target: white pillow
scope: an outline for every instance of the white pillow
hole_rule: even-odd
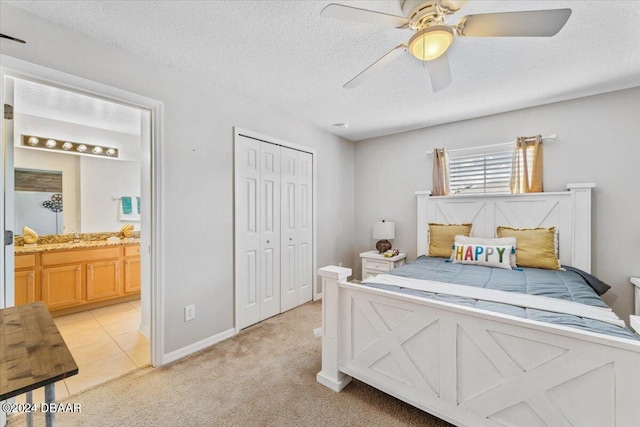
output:
[[[453,263],[471,264],[492,267],[507,269],[512,269],[510,262],[510,254],[513,249],[513,245],[504,245],[500,246],[473,244],[468,244],[454,243],[453,256]]]
[[[516,238],[512,237],[496,238],[489,238],[471,237],[460,235],[454,237],[454,245],[457,243],[461,244],[470,245],[477,245],[500,246],[511,246],[512,248],[516,248]],[[516,255],[515,251],[511,250],[509,259],[510,267],[515,268],[517,267],[516,262]],[[451,254],[451,261],[454,261],[455,251]]]

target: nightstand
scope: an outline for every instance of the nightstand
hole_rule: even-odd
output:
[[[630,282],[634,285],[635,307],[635,315],[640,316],[640,278],[638,277],[630,277]]]
[[[637,335],[640,335],[640,278],[636,277],[631,277],[630,282],[634,285],[635,305],[635,315],[630,315],[630,324],[631,328],[635,331]]]
[[[372,251],[368,251],[360,254],[362,261],[362,280],[367,278],[386,273],[400,266],[405,264],[406,253],[399,253],[399,255],[392,257],[383,257],[378,251],[374,250]]]

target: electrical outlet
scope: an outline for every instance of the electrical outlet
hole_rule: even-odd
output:
[[[194,320],[196,316],[195,311],[195,305],[188,305],[190,306],[185,306],[184,311],[185,318],[185,322],[189,321]]]

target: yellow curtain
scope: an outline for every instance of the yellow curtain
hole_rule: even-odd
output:
[[[541,134],[533,137],[518,137],[515,145],[512,163],[512,167],[510,183],[510,189],[511,193],[522,193],[543,192],[543,167],[542,144],[542,139]]]
[[[435,148],[433,152],[433,180],[432,196],[444,196],[449,195],[449,162],[448,155],[445,148]]]

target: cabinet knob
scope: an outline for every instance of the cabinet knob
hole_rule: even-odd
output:
[[[76,271],[80,271],[81,269],[82,268],[78,267],[77,266]]]
[[[292,238],[290,236],[289,240],[292,241]]]
[[[34,273],[29,273],[28,277],[34,277]]]
[[[89,269],[92,270],[93,268],[93,266],[89,266]]]
[[[129,265],[131,263],[128,261],[126,261],[126,265]]]
[[[271,241],[267,240],[266,243],[269,244],[270,242]]]

